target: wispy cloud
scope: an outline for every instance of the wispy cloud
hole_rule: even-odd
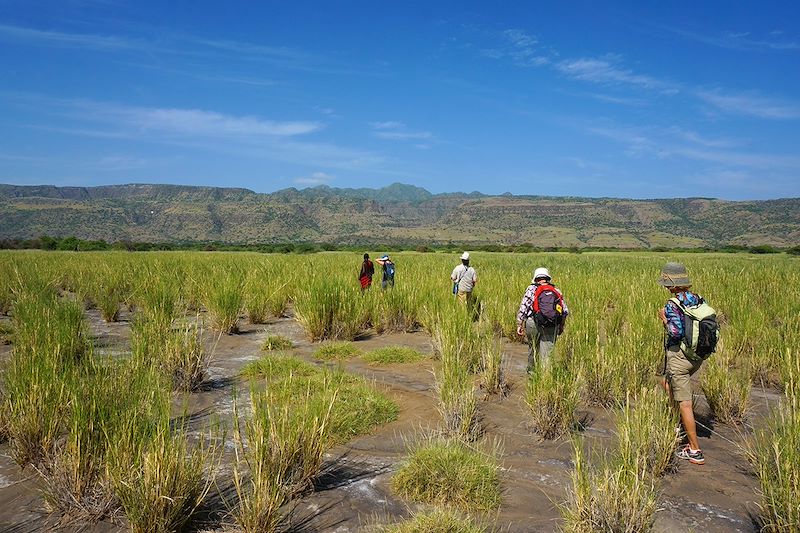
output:
[[[340,64],[325,57],[288,47],[221,39],[212,39],[187,34],[173,33],[159,33],[157,37],[137,37],[83,33],[74,33],[5,24],[0,24],[0,40],[29,43],[36,45],[88,49],[100,52],[138,52],[146,54],[185,56],[212,59],[226,58],[232,63],[259,61],[284,69],[328,73],[375,74],[346,65]]]
[[[793,102],[788,102],[766,97],[755,92],[726,93],[721,90],[698,90],[695,94],[702,101],[726,113],[749,116],[766,119],[787,120],[800,118],[800,105]]]
[[[221,113],[192,109],[113,108],[105,108],[109,114],[118,116],[127,121],[133,126],[148,130],[153,129],[171,133],[210,136],[291,136],[311,133],[321,129],[323,124],[307,121],[280,121],[266,120],[255,117],[226,115]]]
[[[373,135],[379,138],[389,140],[424,140],[433,138],[433,133],[426,131],[413,131],[408,129],[405,123],[397,121],[386,121],[384,122],[371,122],[370,125],[373,129]]]
[[[314,172],[308,176],[304,176],[296,178],[293,181],[294,183],[299,185],[314,186],[320,185],[327,184],[333,180],[336,177],[323,172]]]
[[[687,39],[716,47],[734,50],[772,50],[783,51],[800,50],[800,42],[796,39],[787,39],[782,32],[772,32],[767,36],[760,38],[748,32],[701,33],[677,28],[666,28],[671,32]]]
[[[620,59],[616,56],[607,56],[599,58],[582,58],[559,61],[555,66],[558,71],[573,79],[606,85],[623,84],[631,85],[649,89],[675,91],[679,89],[677,84],[646,75],[638,74],[620,65]]]
[[[307,135],[320,132],[325,125],[318,122],[302,120],[278,121],[260,117],[231,115],[210,110],[138,107],[87,100],[56,99],[37,95],[16,95],[16,99],[37,110],[41,118],[28,126],[72,136],[84,136],[177,146],[205,152],[223,153],[236,156],[334,168],[381,171],[384,159],[381,155],[368,151],[326,142],[306,140]]]
[[[407,126],[403,123],[398,121],[385,121],[383,122],[371,122],[370,126],[377,130],[388,130],[404,128]]]
[[[800,170],[800,156],[781,154],[750,152],[730,149],[742,144],[730,139],[718,139],[706,138],[694,132],[676,128],[651,128],[629,127],[614,125],[599,125],[583,128],[585,132],[612,140],[625,146],[627,155],[638,157],[650,156],[660,159],[676,157],[734,167],[742,167],[763,170],[773,169]]]
[[[512,60],[516,65],[528,67],[545,65],[551,62],[549,55],[539,44],[538,39],[534,36],[520,29],[513,28],[505,30],[500,33],[501,42],[497,47],[480,49],[480,54],[487,58],[497,59],[508,58]]]
[[[51,31],[4,24],[0,24],[0,37],[12,40],[32,42],[61,46],[68,46],[101,50],[113,50],[128,49],[151,50],[150,44],[145,41],[137,41],[125,37],[88,34],[68,33],[57,31]]]
[[[598,93],[586,93],[585,95],[593,99],[603,102],[635,107],[643,107],[651,104],[646,99],[633,97],[613,95]]]

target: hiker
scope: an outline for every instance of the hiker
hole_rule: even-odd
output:
[[[469,265],[470,255],[466,250],[461,256],[461,264],[456,266],[451,274],[451,280],[453,283],[453,292],[457,297],[458,301],[471,306],[473,302],[473,298],[472,294],[474,287],[478,281],[477,274],[474,268]]]
[[[380,258],[375,261],[382,266],[382,279],[381,286],[383,290],[389,287],[394,288],[395,265],[387,253]]]
[[[680,263],[669,262],[662,269],[658,283],[668,289],[672,296],[657,313],[666,331],[664,347],[665,352],[662,384],[674,402],[677,402],[681,421],[689,443],[677,452],[677,457],[698,465],[704,464],[704,456],[700,448],[698,440],[692,402],[692,390],[690,378],[702,366],[702,359],[687,356],[684,340],[686,312],[686,308],[697,306],[703,303],[703,298],[689,290],[692,285],[686,267]]]
[[[360,271],[358,277],[361,287],[362,292],[366,290],[371,286],[372,282],[372,278],[374,274],[374,267],[373,263],[369,258],[369,254],[365,253],[363,256],[363,260]]]
[[[517,315],[517,334],[521,336],[525,335],[528,342],[528,352],[527,373],[531,374],[535,363],[544,368],[549,367],[551,354],[558,336],[563,333],[567,316],[569,312],[560,290],[552,284],[548,268],[540,267],[535,269],[531,283],[525,291]]]

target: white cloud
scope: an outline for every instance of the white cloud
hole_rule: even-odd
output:
[[[774,50],[783,51],[800,50],[800,41],[784,39],[782,31],[771,31],[766,38],[753,37],[751,32],[727,32],[714,34],[708,33],[701,33],[675,28],[666,28],[670,31],[687,39],[692,40],[716,47],[734,50]]]
[[[787,120],[800,118],[800,105],[793,102],[787,102],[765,97],[755,92],[725,93],[718,89],[716,90],[699,90],[694,94],[704,102],[726,113],[749,116],[766,119]]]
[[[764,170],[775,169],[800,170],[800,157],[793,155],[747,152],[740,150],[725,150],[741,144],[729,139],[710,139],[702,137],[697,133],[676,128],[661,129],[612,126],[590,126],[582,130],[594,135],[601,136],[627,146],[628,154],[634,156],[649,156],[661,159],[676,157],[737,167]]]
[[[618,61],[616,57],[607,56],[606,58],[584,58],[561,61],[554,66],[557,70],[573,79],[601,84],[627,84],[649,89],[678,90],[676,85],[650,76],[638,74],[629,69],[617,65]]]
[[[322,128],[321,123],[306,121],[272,121],[250,116],[242,117],[195,109],[165,109],[129,108],[118,112],[121,116],[128,119],[131,125],[145,129],[153,129],[181,134],[219,136],[292,136],[315,132]]]
[[[510,58],[516,65],[525,67],[538,66],[542,66],[550,63],[550,53],[542,49],[537,38],[521,29],[512,28],[502,31],[499,35],[501,42],[499,42],[497,47],[480,49],[480,54],[485,57],[496,59]]]
[[[379,131],[374,133],[375,136],[382,139],[393,140],[420,140],[432,138],[432,133],[425,131],[414,132],[402,131]]]
[[[331,181],[336,177],[322,172],[315,172],[310,175],[296,178],[292,181],[296,184],[311,186],[315,186],[329,183]]]
[[[396,129],[405,128],[405,124],[401,122],[397,121],[386,121],[384,122],[371,122],[370,126],[377,130]]]
[[[0,37],[18,41],[37,42],[47,44],[104,50],[121,49],[149,49],[150,47],[147,42],[132,40],[124,37],[89,34],[77,34],[54,31],[41,30],[4,24],[0,24]]]
[[[386,121],[384,122],[371,122],[370,124],[373,129],[373,135],[379,138],[389,140],[424,140],[433,138],[433,133],[426,131],[413,131],[408,129],[405,123],[398,121]]]
[[[85,100],[58,99],[38,95],[6,93],[7,100],[16,100],[16,104],[36,110],[40,118],[26,127],[73,136],[94,137],[121,141],[178,146],[191,150],[220,153],[241,157],[285,162],[307,166],[321,166],[332,168],[367,170],[377,173],[383,172],[384,156],[369,151],[331,143],[303,140],[305,134],[321,131],[323,124],[311,121],[277,121],[251,116],[241,116],[206,110],[166,108],[148,108]]]

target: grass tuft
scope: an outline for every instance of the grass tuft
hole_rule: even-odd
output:
[[[401,496],[417,502],[441,505],[453,505],[463,509],[487,511],[498,508],[501,502],[498,459],[499,451],[495,448],[487,452],[478,450],[459,440],[431,439],[413,447],[408,457],[392,480],[393,489]]]
[[[722,423],[741,424],[745,422],[747,414],[752,380],[747,370],[733,368],[728,360],[721,356],[712,358],[705,363],[701,383],[702,389],[711,410],[716,420]]]
[[[411,518],[402,522],[378,527],[378,533],[487,533],[487,529],[475,523],[470,517],[465,516],[454,510],[446,508],[442,509],[435,509],[419,512]]]
[[[412,348],[403,346],[390,346],[373,350],[362,355],[361,358],[371,364],[386,364],[411,363],[419,361],[425,358],[424,354]]]
[[[532,428],[542,439],[555,439],[570,431],[576,424],[575,413],[579,398],[578,387],[574,376],[567,370],[559,366],[551,365],[545,368],[537,366],[528,378],[526,393],[526,401],[532,415]]]
[[[288,350],[293,348],[293,342],[286,337],[279,335],[275,335],[271,334],[267,336],[267,337],[261,347],[262,351],[271,351]]]
[[[352,342],[344,341],[339,342],[329,342],[321,345],[314,353],[314,357],[321,360],[340,360],[352,358],[360,353],[360,351]]]

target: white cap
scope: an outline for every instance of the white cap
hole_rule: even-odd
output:
[[[465,250],[461,256],[461,260],[469,260],[470,256],[469,252],[466,252]]]
[[[539,278],[544,278],[551,279],[551,277],[547,268],[543,267],[540,267],[535,269],[533,276],[534,281]]]

